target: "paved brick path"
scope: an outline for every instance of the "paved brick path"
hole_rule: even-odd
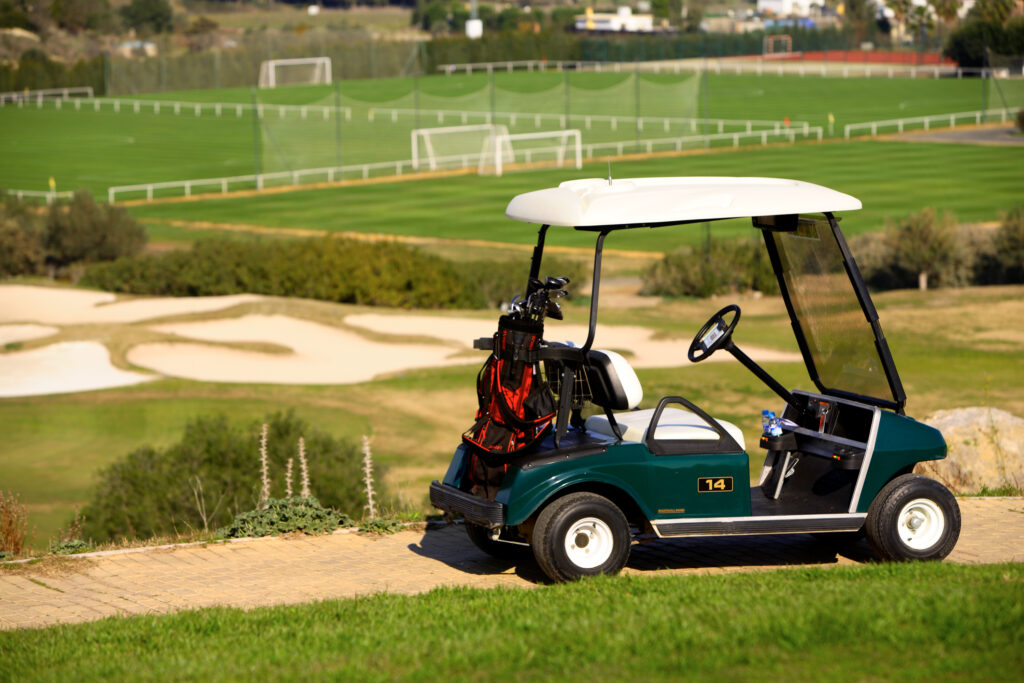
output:
[[[230,543],[120,553],[68,561],[60,572],[41,566],[0,572],[0,629],[35,627],[93,620],[108,616],[166,612],[217,605],[248,607],[347,597],[383,591],[412,594],[450,585],[482,587],[504,586],[529,587],[545,580],[530,558],[514,567],[491,558],[473,548],[460,526],[434,530],[407,530],[385,538],[346,533],[320,537],[270,538]],[[858,564],[871,558],[865,543],[840,555],[808,535],[666,540],[635,546],[626,573],[709,573],[758,570],[789,565]],[[963,522],[961,538],[949,561],[965,563],[1024,562],[1024,499],[1018,498],[960,499]]]

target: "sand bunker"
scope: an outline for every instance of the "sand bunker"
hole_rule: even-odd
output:
[[[493,320],[407,315],[387,315],[370,313],[346,316],[345,323],[382,334],[427,336],[449,341],[454,341],[469,347],[475,338],[492,336],[497,322]],[[668,367],[690,365],[685,355],[690,339],[655,340],[651,329],[635,326],[611,326],[598,324],[594,347],[631,352],[630,364],[637,368]],[[587,339],[587,326],[554,322],[547,325],[545,331],[547,337],[553,340],[570,340],[580,345]],[[796,362],[802,360],[799,354],[751,346],[744,344],[743,351],[757,362]],[[726,362],[734,360],[728,353],[720,353],[709,358],[707,362]]]
[[[2,285],[0,289],[0,322],[30,322],[56,324],[130,323],[167,316],[216,311],[240,304],[260,300],[264,297],[249,294],[203,297],[159,298],[130,299],[116,302],[114,294],[79,290],[19,285]]]
[[[30,324],[21,324],[19,325],[0,325],[0,345],[46,337],[54,334],[58,332],[58,328],[46,326]]]
[[[14,397],[78,392],[132,385],[154,379],[150,376],[118,369],[111,364],[108,350],[99,342],[65,342],[27,351],[0,354],[0,397]]]
[[[154,343],[139,345],[128,353],[129,362],[172,376],[206,381],[251,383],[300,384],[342,384],[366,381],[380,375],[410,369],[478,362],[471,358],[451,358],[458,350],[440,345],[391,344],[371,341],[357,334],[320,324],[279,315],[250,315],[235,319],[156,325],[154,330],[211,342],[270,342],[292,349],[293,353],[277,354],[238,350],[191,343]]]

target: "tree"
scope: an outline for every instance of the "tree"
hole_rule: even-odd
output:
[[[958,18],[960,9],[962,5],[962,0],[929,0],[929,4],[933,9],[937,17],[943,21],[947,26],[951,26],[955,24]]]
[[[889,226],[887,232],[887,241],[894,254],[897,266],[917,275],[919,291],[928,290],[929,276],[947,270],[955,264],[956,251],[955,219],[947,212],[939,221],[934,208],[929,207],[917,213],[912,214]]]
[[[1003,270],[1005,282],[1019,283],[1024,282],[1024,206],[1017,206],[1006,215],[995,237],[995,252]]]
[[[993,22],[1001,25],[1007,22],[1014,10],[1014,0],[978,0],[970,11],[969,16],[980,19],[984,21]]]
[[[80,190],[67,205],[56,204],[51,207],[45,230],[44,241],[50,263],[58,267],[65,267],[73,263],[106,261],[137,254],[147,242],[146,230],[122,208],[109,205],[97,205],[88,191]]]
[[[913,7],[912,0],[887,0],[886,4],[893,12],[896,23],[896,35],[898,39],[903,39],[905,30],[905,22]]]
[[[130,4],[122,7],[121,13],[126,25],[140,32],[146,33],[151,32],[156,33],[169,32],[173,26],[173,11],[168,0],[131,0]]]
[[[108,0],[54,0],[49,9],[51,16],[58,26],[72,33],[88,29],[94,30],[109,22],[111,12]]]

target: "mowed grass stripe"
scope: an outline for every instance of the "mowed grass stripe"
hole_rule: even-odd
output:
[[[844,231],[850,234],[881,229],[887,218],[897,218],[929,206],[954,212],[961,221],[993,221],[1024,197],[1024,173],[1019,149],[948,144],[867,141],[861,142],[771,147],[766,149],[612,162],[614,177],[705,175],[788,177],[817,183],[857,196],[864,204],[864,210],[844,215]],[[606,177],[607,164],[588,163],[583,170],[551,169],[494,178],[473,176],[333,188],[262,196],[136,206],[130,209],[137,217],[250,224],[269,227],[377,233],[528,244],[534,241],[537,230],[502,217],[505,205],[515,194],[552,186],[572,177]],[[609,248],[664,250],[704,239],[700,229],[635,230],[626,238],[609,240]],[[570,231],[553,231],[549,238],[554,245],[589,246],[593,238]],[[715,227],[720,236],[753,235],[746,220]]]

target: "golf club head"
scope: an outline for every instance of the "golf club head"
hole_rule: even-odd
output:
[[[545,313],[546,317],[558,320],[563,320],[563,315],[561,307],[555,300],[548,300],[546,304]]]

